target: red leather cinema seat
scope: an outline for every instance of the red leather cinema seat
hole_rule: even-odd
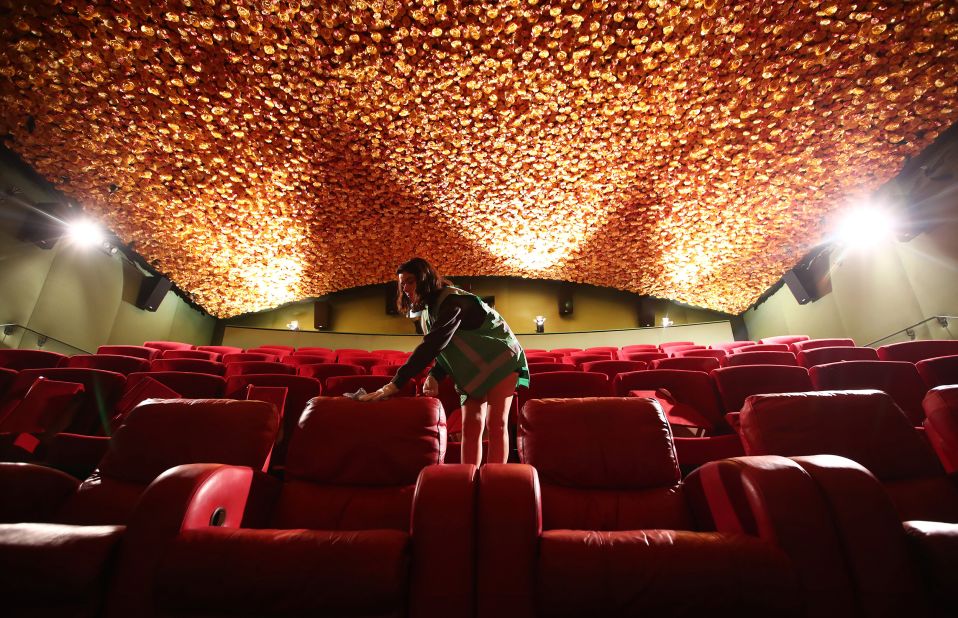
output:
[[[741,409],[747,397],[755,394],[772,393],[803,392],[814,390],[806,368],[777,365],[748,365],[737,367],[725,367],[714,370],[710,374],[717,388],[722,406],[725,412],[735,412]]]
[[[646,369],[646,364],[640,361],[606,360],[600,360],[583,363],[580,368],[583,372],[602,373],[606,375],[610,382],[620,373],[635,371],[640,371]]]
[[[263,464],[275,437],[279,421],[274,408],[261,402],[179,400],[141,404],[111,439],[109,449],[95,473],[83,483],[57,470],[28,464],[0,464],[0,533],[0,587],[4,616],[100,616],[107,579],[114,569],[116,554],[127,525],[132,521],[140,498],[151,491],[150,484],[166,470],[185,463],[218,462],[242,466],[246,476]],[[192,474],[199,496],[205,486],[218,486],[223,477],[215,465],[203,463]],[[160,490],[160,509],[148,508],[147,517],[170,510],[170,494]]]
[[[748,535],[700,530],[683,485],[667,425],[657,404],[646,399],[531,400],[520,413],[519,433],[521,464],[484,466],[480,471],[479,562],[479,618],[586,616],[674,616],[679,615],[796,616],[803,604],[793,565],[785,553],[768,543]]]
[[[221,354],[209,351],[197,350],[164,350],[161,354],[161,358],[168,359],[197,359],[218,362],[221,357]]]
[[[196,350],[209,352],[217,354],[220,359],[224,354],[238,353],[242,353],[243,349],[239,347],[229,346],[197,346]]]
[[[0,349],[0,368],[11,369],[17,371],[28,369],[57,367],[66,357],[65,355],[53,352],[38,350],[4,349]]]
[[[568,363],[556,362],[529,362],[529,368],[530,374],[546,373],[560,371],[565,372],[577,370],[576,366]]]
[[[146,341],[142,346],[152,348],[159,350],[186,350],[195,349],[196,346],[187,343],[168,341]]]
[[[915,363],[925,359],[944,356],[958,355],[958,340],[917,340],[886,345],[879,347],[877,351],[880,359],[888,361],[902,361]]]
[[[224,493],[251,496],[245,511],[218,528],[207,526],[208,514],[191,522],[173,516],[165,525],[155,524],[164,548],[155,559],[156,569],[149,569],[151,556],[139,546],[156,547],[156,532],[143,528],[125,547],[132,569],[120,569],[124,580],[151,574],[143,589],[155,594],[127,595],[114,606],[132,617],[146,612],[167,615],[265,616],[269,615],[457,617],[468,618],[474,611],[475,466],[441,465],[445,442],[445,426],[437,400],[430,398],[401,398],[369,404],[342,398],[316,398],[305,412],[291,442],[284,480],[270,492],[257,491],[258,478],[219,488]],[[190,471],[187,467],[168,478],[171,482]]]
[[[772,365],[795,366],[798,364],[794,353],[787,351],[752,351],[752,349],[759,346],[751,346],[728,356],[725,362],[726,367],[749,365]]]
[[[171,372],[182,372],[203,373],[212,375],[223,376],[226,370],[226,366],[223,363],[200,359],[180,358],[162,358],[152,361],[150,371]]]
[[[335,376],[327,378],[323,394],[329,397],[338,397],[349,393],[353,393],[362,388],[368,393],[383,387],[392,380],[392,376],[370,375],[352,375],[348,376]],[[399,392],[398,396],[416,397],[416,383],[410,379]]]
[[[296,367],[282,363],[267,361],[243,361],[226,364],[226,370],[223,377],[229,378],[234,375],[273,374],[278,374],[295,375],[297,371]]]
[[[919,361],[915,365],[926,386],[930,389],[940,386],[958,384],[958,355],[931,358]]]
[[[611,386],[607,375],[603,373],[592,373],[573,370],[541,373],[537,374],[527,389],[518,389],[518,407],[521,409],[525,402],[533,399],[556,398],[605,397],[611,395]]]
[[[149,371],[151,362],[146,359],[129,356],[97,353],[92,355],[75,355],[67,358],[61,363],[60,367],[101,369],[126,375],[136,372]]]
[[[175,391],[185,398],[192,399],[213,399],[223,397],[226,382],[223,377],[211,374],[171,371],[152,371],[130,374],[127,378],[126,391],[130,391],[139,381],[147,377],[154,379]]]
[[[881,361],[846,361],[814,366],[809,369],[809,375],[816,390],[839,390],[870,389],[881,390],[888,393],[916,426],[920,425],[924,419],[922,400],[927,390],[914,365],[907,362]]]
[[[691,371],[708,372],[719,367],[721,362],[716,358],[712,357],[704,357],[683,356],[660,359],[653,361],[649,367],[653,369],[670,369]]]
[[[813,349],[817,349],[827,347],[854,347],[855,343],[853,339],[849,338],[823,338],[821,339],[812,339],[794,342],[788,345],[791,350],[796,353]]]
[[[128,356],[132,356],[148,360],[152,360],[159,357],[162,351],[156,348],[144,346],[124,345],[106,345],[97,347],[97,354],[114,354]]]
[[[876,349],[865,347],[837,346],[835,347],[824,347],[799,350],[796,355],[799,365],[808,368],[817,365],[842,361],[863,360],[879,360]]]
[[[235,399],[245,399],[249,385],[264,387],[283,387],[287,390],[279,440],[274,448],[270,464],[273,469],[281,469],[284,465],[288,445],[301,414],[311,399],[320,395],[322,391],[322,385],[317,379],[303,376],[275,374],[254,374],[228,377],[224,390],[225,397]]]
[[[934,388],[927,393],[923,400],[923,407],[925,414],[924,426],[927,438],[936,451],[941,462],[949,474],[955,473],[958,469],[958,385],[948,385]]]
[[[84,385],[84,394],[69,423],[62,430],[66,432],[89,435],[102,435],[113,412],[114,407],[124,391],[126,379],[122,374],[96,369],[72,368],[50,368],[48,369],[27,369],[19,372],[0,405],[0,419],[12,409],[27,393],[37,378],[42,376],[50,380],[78,383]]]

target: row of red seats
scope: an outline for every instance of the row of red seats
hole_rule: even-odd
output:
[[[683,479],[663,411],[652,398],[529,401],[518,418],[521,464],[474,466],[442,464],[446,441],[444,419],[436,400],[403,398],[369,404],[336,398],[314,398],[295,427],[283,480],[261,475],[281,422],[274,407],[255,401],[170,401],[142,403],[123,423],[94,475],[82,483],[45,467],[0,464],[0,531],[1,590],[8,615],[370,615],[515,617],[592,615],[847,616],[952,615],[958,607],[953,595],[958,488],[890,399],[879,393],[754,396],[742,411],[743,438],[761,455],[710,463]],[[950,409],[933,418],[953,427],[958,410],[953,387]]]

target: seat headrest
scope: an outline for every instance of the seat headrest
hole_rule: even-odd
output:
[[[748,454],[792,456],[827,454],[844,456],[861,464],[883,481],[888,481],[942,475],[942,469],[932,449],[888,394],[876,390],[852,390],[756,395],[748,397],[740,415],[741,433]]]
[[[660,405],[652,398],[617,398],[543,399],[527,401],[521,412],[519,423],[519,443],[522,462],[535,466],[543,483],[587,489],[632,490],[671,486],[680,481],[681,477],[670,429]]]
[[[396,486],[414,484],[422,468],[428,465],[442,463],[446,446],[446,424],[439,399],[402,397],[374,402],[359,402],[346,397],[316,397],[309,402],[292,437],[286,461],[286,478],[329,484],[380,486]]]
[[[131,482],[148,483],[167,469],[187,463],[218,463],[261,468],[276,438],[280,419],[275,407],[265,402],[209,399],[190,399],[164,400],[148,399],[134,409],[112,437],[108,451],[100,463],[99,470],[103,476]]]

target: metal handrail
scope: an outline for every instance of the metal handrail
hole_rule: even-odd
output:
[[[878,339],[865,345],[865,347],[871,347],[881,342],[901,334],[905,334],[914,341],[915,335],[914,329],[918,327],[934,320],[943,328],[948,328],[948,320],[958,320],[958,316],[931,316],[907,327]]]
[[[44,346],[48,341],[52,341],[77,351],[87,354],[92,353],[88,351],[66,342],[16,323],[5,323],[0,325],[0,332],[4,338],[14,334],[16,328],[36,335],[38,347]]]

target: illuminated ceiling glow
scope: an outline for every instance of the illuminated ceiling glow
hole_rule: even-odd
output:
[[[213,314],[224,317],[392,278],[395,266],[414,255],[426,256],[446,274],[541,277],[609,286],[735,313],[741,312],[828,233],[824,224],[846,204],[870,194],[958,119],[958,7],[952,2],[850,3],[807,1],[468,1],[458,0],[318,2],[307,0],[0,0],[0,134],[9,134],[6,144]]]

